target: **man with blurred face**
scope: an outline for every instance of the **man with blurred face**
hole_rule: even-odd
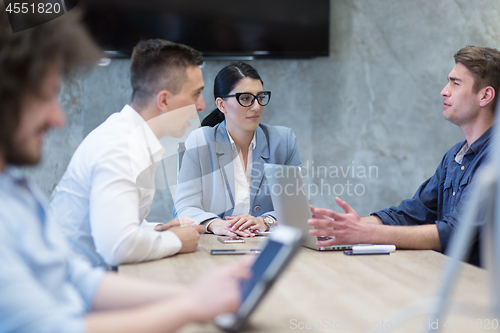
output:
[[[221,313],[235,312],[240,301],[239,280],[246,277],[248,270],[246,266],[225,267],[209,275],[203,280],[189,287],[153,283],[125,277],[93,267],[88,261],[74,255],[57,225],[46,211],[46,201],[37,189],[19,173],[18,166],[36,165],[40,159],[44,137],[50,128],[63,126],[65,121],[58,99],[62,78],[94,64],[99,56],[99,52],[83,28],[70,13],[48,23],[14,34],[9,25],[5,10],[0,10],[0,118],[0,332],[121,332],[173,332],[189,322],[208,322]],[[225,292],[221,293],[213,285],[224,284]]]
[[[203,62],[201,53],[184,45],[157,39],[140,42],[134,49],[131,61],[132,102],[119,112],[112,115],[86,137],[76,151],[65,173],[54,192],[50,207],[51,214],[58,217],[60,225],[76,252],[89,259],[94,265],[109,268],[123,264],[157,259],[180,253],[196,251],[200,233],[206,232],[203,226],[193,225],[194,220],[186,218],[173,220],[158,230],[153,229],[155,225],[144,220],[149,213],[155,192],[154,173],[164,151],[159,140],[164,136],[179,137],[183,136],[191,118],[197,118],[197,111],[203,110],[205,106],[202,94],[204,84],[200,67]]]
[[[41,149],[46,133],[50,128],[63,126],[65,121],[64,113],[61,109],[57,99],[62,84],[60,70],[55,62],[47,70],[47,74],[43,79],[39,92],[26,92],[22,102],[18,130],[14,133],[13,137],[6,141],[4,150],[5,158],[10,164],[23,165],[37,165],[41,158]]]
[[[398,207],[393,207],[376,212],[369,216],[361,218],[347,203],[336,197],[336,201],[346,214],[341,214],[327,209],[311,208],[314,218],[308,222],[317,228],[309,233],[318,236],[335,236],[328,240],[318,241],[318,246],[327,246],[337,244],[371,243],[376,244],[394,244],[401,249],[430,249],[445,252],[463,213],[464,206],[470,186],[476,172],[488,157],[495,118],[494,114],[500,83],[500,52],[496,49],[468,46],[458,51],[454,56],[456,64],[448,76],[448,83],[441,92],[443,99],[443,115],[445,119],[461,128],[466,140],[455,145],[444,156],[434,175],[422,184],[412,199],[402,201]],[[479,240],[476,236],[468,262],[480,266],[480,249]]]

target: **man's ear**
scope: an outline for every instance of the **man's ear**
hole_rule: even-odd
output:
[[[161,90],[156,96],[156,104],[158,108],[164,112],[168,112],[169,110],[169,103],[172,96],[172,94],[167,90]]]
[[[494,100],[495,96],[495,91],[493,87],[489,86],[488,86],[484,88],[483,88],[479,91],[479,95],[480,99],[479,104],[483,108],[487,106]]]
[[[216,100],[216,105],[219,110],[223,113],[226,113],[227,112],[225,108],[224,101],[222,98],[218,97]]]

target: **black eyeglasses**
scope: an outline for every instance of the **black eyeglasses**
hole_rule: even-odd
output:
[[[256,98],[258,103],[262,106],[266,106],[269,102],[271,97],[271,92],[269,91],[264,91],[255,95],[246,92],[240,93],[236,93],[231,95],[221,96],[221,98],[236,97],[237,100],[240,105],[244,107],[250,107],[254,102]]]

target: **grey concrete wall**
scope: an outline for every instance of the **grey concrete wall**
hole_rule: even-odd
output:
[[[443,155],[452,145],[464,139],[461,130],[443,119],[440,92],[447,82],[446,77],[454,65],[453,54],[463,46],[474,45],[500,48],[500,1],[496,0],[331,0],[331,51],[329,57],[310,60],[279,60],[251,61],[264,80],[266,89],[272,90],[272,102],[265,108],[264,123],[291,127],[296,133],[303,163],[322,175],[310,178],[310,183],[320,185],[317,195],[313,184],[311,188],[311,204],[338,209],[334,202],[335,194],[347,201],[362,215],[398,203],[403,199],[411,197],[422,182],[433,174]],[[99,67],[86,77],[73,80],[64,87],[61,99],[68,116],[68,126],[51,134],[44,149],[44,159],[40,167],[26,171],[49,196],[64,172],[73,152],[86,135],[112,113],[120,110],[130,97],[128,60],[113,60],[108,67]],[[215,107],[212,92],[215,74],[229,62],[207,61],[203,69],[206,88],[203,94],[208,108],[199,115],[203,117]],[[171,217],[172,201],[168,190],[158,190],[149,219],[151,221],[168,221]]]

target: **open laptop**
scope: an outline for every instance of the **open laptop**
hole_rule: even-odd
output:
[[[307,221],[312,218],[307,195],[306,187],[300,172],[300,167],[287,165],[265,164],[265,173],[269,188],[277,220],[280,225],[286,225],[298,228],[302,231],[304,237],[303,246],[319,251],[334,250],[351,250],[353,245],[337,245],[326,247],[318,247],[316,244],[318,237],[310,235],[309,231],[312,227],[307,224]]]

